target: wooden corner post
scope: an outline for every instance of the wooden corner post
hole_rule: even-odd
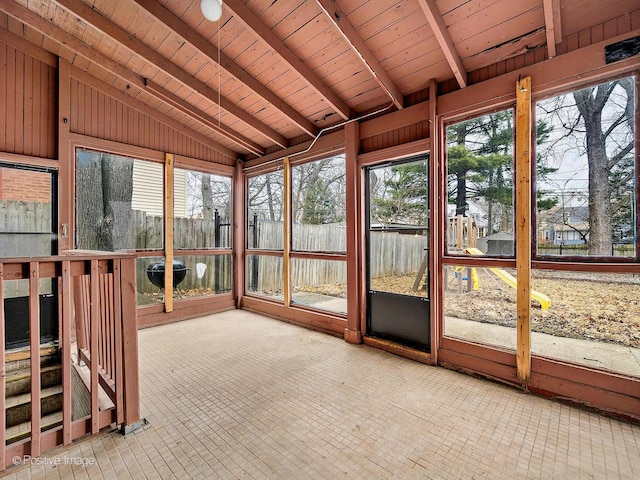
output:
[[[346,217],[347,257],[346,261],[347,271],[347,326],[345,330],[345,341],[351,343],[358,344],[362,342],[362,334],[360,320],[361,305],[360,300],[360,289],[362,284],[360,280],[361,264],[360,260],[361,246],[359,241],[360,231],[360,198],[361,192],[359,187],[360,183],[360,171],[357,164],[357,156],[360,148],[359,127],[358,122],[350,122],[345,127],[345,150],[346,172]]]
[[[532,125],[531,114],[531,77],[526,77],[516,81],[516,135],[515,144],[516,156],[515,160],[516,180],[515,194],[516,242],[517,304],[517,349],[516,362],[518,379],[523,382],[529,382],[531,371],[530,326],[531,253],[530,255],[531,237],[531,134]]]
[[[289,158],[285,157],[283,160],[284,176],[284,197],[283,248],[283,281],[284,305],[288,308],[291,304],[291,278],[290,274],[291,260],[290,258],[292,238],[291,233],[292,209],[291,200],[291,168]]]
[[[164,194],[165,216],[164,222],[165,254],[164,292],[165,308],[165,312],[169,313],[173,311],[173,254],[174,230],[174,154],[167,153],[165,156],[164,177]]]

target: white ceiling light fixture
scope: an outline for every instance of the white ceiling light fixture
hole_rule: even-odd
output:
[[[219,21],[222,15],[222,0],[201,0],[200,7],[203,15],[208,21],[215,22]]]

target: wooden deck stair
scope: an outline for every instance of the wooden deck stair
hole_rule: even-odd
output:
[[[6,428],[7,445],[29,437],[31,429],[31,377],[29,360],[17,358],[12,359],[11,354],[7,354],[5,386],[6,392],[5,396]],[[42,432],[60,425],[62,421],[62,366],[57,352],[52,353],[51,349],[43,349],[40,356],[41,364],[41,419]]]

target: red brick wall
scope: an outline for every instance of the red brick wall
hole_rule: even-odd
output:
[[[50,174],[46,173],[21,170],[10,168],[0,168],[0,199],[5,200],[51,203],[51,181]]]

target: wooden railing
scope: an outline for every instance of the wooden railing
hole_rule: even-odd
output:
[[[135,259],[134,255],[92,252],[70,252],[74,254],[54,257],[23,259],[0,259],[0,366],[0,447],[0,471],[14,463],[16,458],[35,457],[59,445],[68,445],[74,440],[88,434],[96,434],[103,428],[117,425],[123,428],[136,424],[140,419],[139,404],[138,355],[137,339]],[[5,311],[4,288],[7,282],[27,279],[29,287],[28,303],[29,348],[31,426],[29,438],[7,445],[5,389],[6,381],[5,322],[12,322],[12,312]],[[40,305],[40,279],[53,279],[54,291],[57,291],[58,319],[58,332],[57,345],[62,368],[62,424],[44,431],[41,420]],[[81,396],[90,397],[90,413],[79,418],[72,411]],[[76,378],[83,379],[85,387],[78,388]]]

